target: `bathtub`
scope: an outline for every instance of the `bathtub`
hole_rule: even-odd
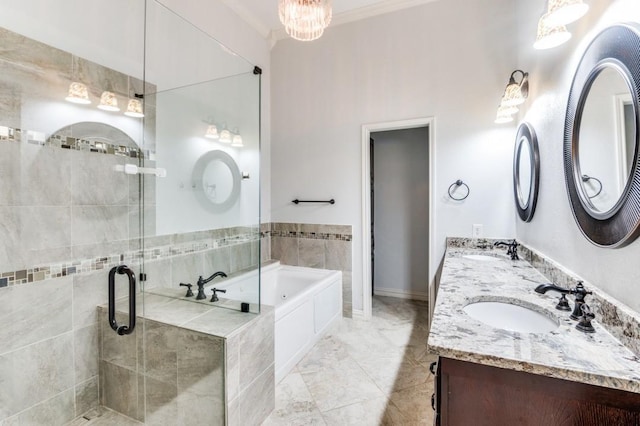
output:
[[[270,305],[275,308],[275,379],[277,384],[296,365],[322,336],[333,323],[342,317],[342,273],[338,271],[281,265],[278,261],[261,267],[260,278],[260,295],[262,304]],[[215,287],[227,289],[227,293],[220,294],[221,302],[224,298],[238,301],[257,300],[256,285],[257,271],[253,271],[222,282]]]

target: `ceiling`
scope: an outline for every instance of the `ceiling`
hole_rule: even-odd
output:
[[[278,16],[278,0],[221,0],[253,27],[264,37],[275,41],[287,37]],[[332,26],[354,21],[389,12],[431,2],[437,0],[333,0],[333,13]]]

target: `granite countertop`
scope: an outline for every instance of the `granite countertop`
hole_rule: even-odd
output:
[[[446,252],[428,342],[429,351],[444,357],[622,390],[640,393],[640,359],[604,328],[597,318],[592,322],[596,333],[583,333],[575,328],[576,322],[569,318],[570,313],[554,309],[560,294],[550,291],[544,295],[534,292],[536,285],[550,282],[525,260],[512,261],[504,254],[506,250],[489,248],[485,250],[449,247]],[[495,301],[508,301],[532,308],[557,320],[559,326],[556,330],[545,333],[522,333],[490,327],[468,316],[462,309],[466,304],[480,300]],[[481,254],[496,257],[497,261],[483,261],[462,257],[469,254]],[[571,307],[574,299],[569,296]]]

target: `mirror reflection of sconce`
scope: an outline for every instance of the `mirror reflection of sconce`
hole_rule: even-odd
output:
[[[237,128],[235,128],[233,133],[234,133],[232,140],[231,146],[238,148],[240,148],[244,147],[242,138]]]

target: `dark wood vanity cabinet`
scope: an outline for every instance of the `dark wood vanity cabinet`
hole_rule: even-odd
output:
[[[504,425],[525,426],[640,426],[640,394],[633,393],[522,372],[493,367],[440,357],[435,382],[435,393],[434,406],[436,410],[435,421],[436,425],[449,426],[500,426]]]

